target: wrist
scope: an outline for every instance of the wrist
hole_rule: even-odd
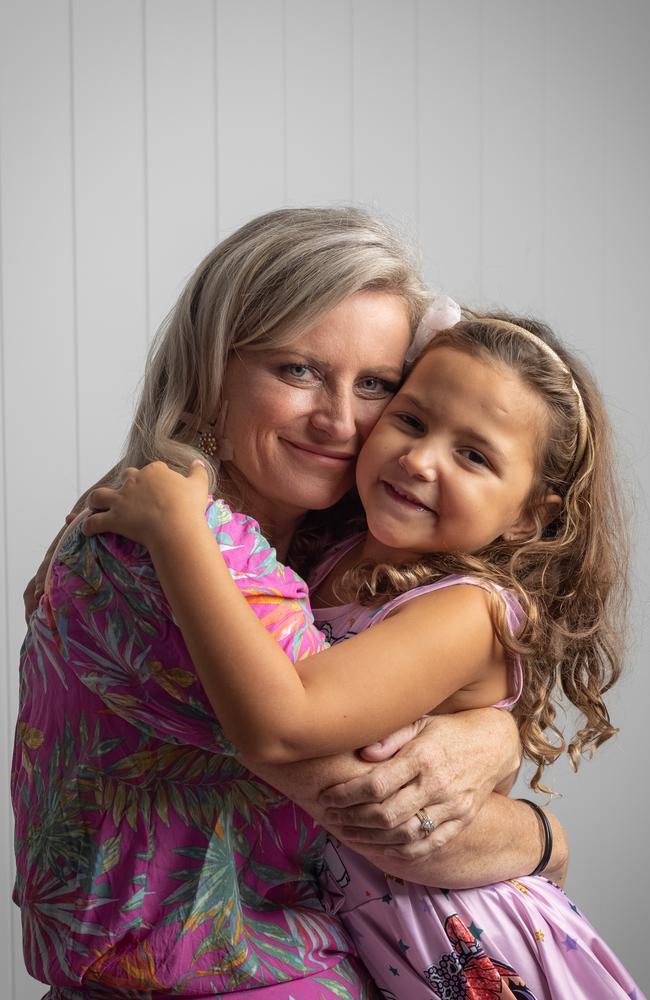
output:
[[[555,816],[547,812],[546,814],[553,833],[553,848],[550,860],[544,873],[545,877],[563,886],[568,872],[569,858],[569,846],[565,830]]]
[[[148,550],[153,560],[164,558],[179,551],[183,551],[186,545],[191,551],[191,546],[206,533],[212,538],[210,530],[203,514],[197,513],[196,508],[181,510],[176,508],[169,511],[160,511],[157,516],[149,516],[142,537],[142,542]]]

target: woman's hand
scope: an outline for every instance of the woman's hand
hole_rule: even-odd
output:
[[[384,854],[410,860],[425,857],[452,839],[473,820],[491,792],[516,774],[520,761],[520,747],[516,726],[509,713],[494,709],[479,709],[448,716],[427,717],[361,752],[362,759],[380,762],[370,773],[326,789],[320,796],[320,803],[326,807],[324,823],[353,848],[381,850]],[[423,809],[435,825],[435,831],[426,836],[416,813]]]
[[[122,535],[149,548],[158,539],[174,531],[174,526],[183,524],[192,518],[203,517],[208,501],[208,477],[204,464],[198,460],[193,462],[188,475],[184,476],[172,470],[162,462],[153,462],[142,469],[128,468],[123,472],[123,482],[119,489],[100,487],[90,492],[87,503],[91,510],[82,527],[83,532],[89,536],[104,532],[111,532]]]

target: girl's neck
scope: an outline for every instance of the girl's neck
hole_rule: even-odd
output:
[[[368,530],[362,544],[357,561],[369,561],[377,564],[384,563],[396,565],[403,565],[418,561],[429,553],[419,553],[386,545],[378,540]]]

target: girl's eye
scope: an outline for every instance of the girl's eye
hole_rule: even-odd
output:
[[[406,412],[396,413],[397,420],[409,429],[415,431],[422,431],[424,427],[423,423],[418,418],[411,414]]]
[[[461,453],[471,464],[479,466],[488,466],[489,464],[485,456],[477,450],[470,448],[461,449]]]
[[[381,398],[393,395],[397,389],[397,384],[378,377],[371,376],[367,376],[357,381],[357,387],[361,394],[375,398]]]

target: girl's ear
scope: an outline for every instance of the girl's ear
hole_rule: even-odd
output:
[[[562,506],[562,499],[558,494],[548,493],[535,511],[523,511],[515,523],[502,534],[505,541],[522,542],[527,540],[533,536],[537,526],[535,514],[539,517],[544,527],[551,523],[560,513]]]

